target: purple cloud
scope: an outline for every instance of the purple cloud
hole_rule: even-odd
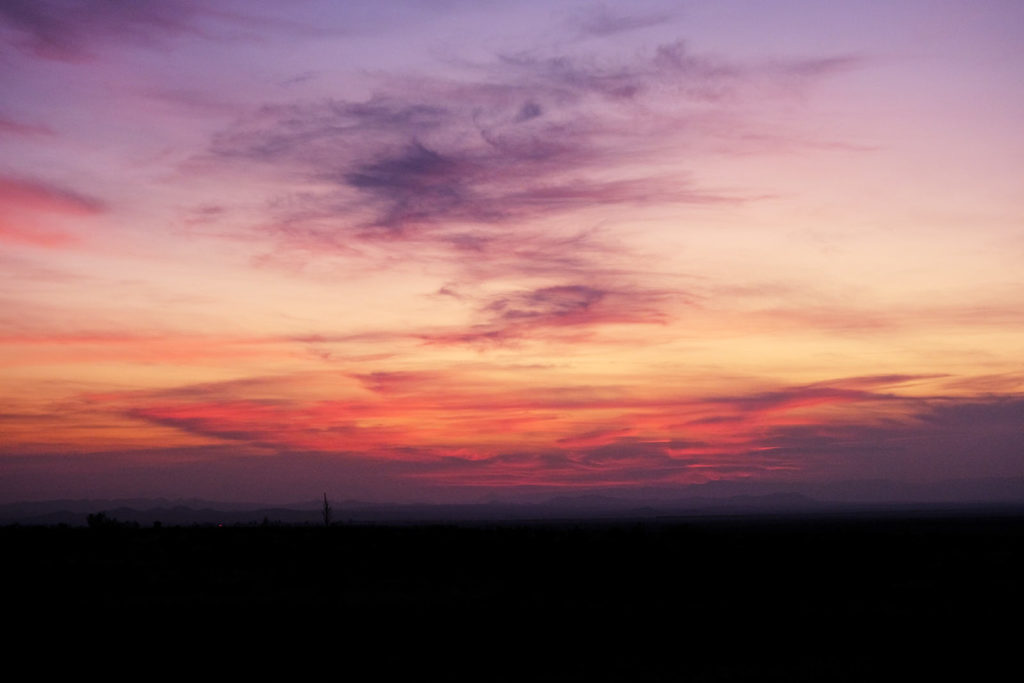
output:
[[[415,335],[430,345],[506,345],[527,338],[554,336],[564,339],[584,336],[591,338],[594,329],[604,324],[664,324],[669,319],[663,308],[668,301],[689,304],[689,295],[681,291],[650,290],[618,284],[606,286],[575,284],[565,284],[526,290],[515,290],[492,295],[480,301],[476,312],[477,320],[467,327],[454,330],[420,332]]]
[[[307,188],[279,217],[278,224],[333,224],[333,229],[372,237],[417,234],[454,223],[473,223],[486,236],[488,224],[519,224],[581,207],[622,204],[736,202],[747,197],[703,189],[678,169],[660,176],[638,175],[625,169],[635,159],[663,156],[666,140],[693,135],[731,135],[725,127],[711,132],[689,118],[692,106],[721,101],[750,82],[767,79],[807,81],[827,72],[819,60],[797,61],[782,68],[746,67],[690,53],[680,42],[661,46],[646,57],[629,62],[608,64],[580,58],[540,57],[527,53],[506,55],[488,64],[472,66],[474,77],[463,80],[381,78],[379,92],[364,101],[333,100],[267,106],[213,138],[209,151],[216,160],[275,165]],[[622,116],[633,120],[633,125],[621,126]]]
[[[40,136],[49,137],[55,134],[53,130],[47,126],[36,123],[26,123],[19,121],[0,115],[0,136],[7,135],[26,137],[33,137]]]
[[[870,422],[856,421],[830,424],[777,426],[765,441],[777,455],[803,463],[809,473],[828,473],[830,477],[882,477],[905,478],[928,481],[959,477],[990,476],[1021,476],[1021,438],[1024,433],[1024,399],[1017,396],[988,398],[902,399],[912,410],[901,418],[892,415],[888,419]]]
[[[606,4],[602,3],[583,8],[572,13],[566,22],[569,27],[579,30],[582,34],[603,37],[609,36],[659,25],[669,22],[674,16],[669,12],[659,12],[636,14],[627,14],[613,10]]]
[[[828,69],[808,66],[821,60],[798,60],[788,68],[742,65],[691,53],[679,42],[663,45],[636,59],[605,62],[586,58],[519,53],[464,67],[462,79],[378,77],[378,91],[362,101],[339,99],[266,105],[211,138],[206,164],[269,168],[283,181],[281,195],[268,198],[266,221],[256,228],[273,236],[278,248],[260,264],[288,263],[288,248],[307,254],[327,252],[357,258],[441,259],[455,268],[460,297],[473,302],[472,284],[505,276],[540,276],[547,282],[532,297],[582,292],[581,287],[616,292],[569,316],[540,311],[524,299],[484,301],[471,329],[422,335],[432,343],[498,341],[519,335],[531,319],[533,326],[593,322],[605,319],[652,322],[666,317],[658,306],[674,297],[653,295],[641,285],[648,264],[590,226],[567,227],[568,216],[602,207],[697,206],[747,202],[761,197],[703,187],[680,163],[679,151],[691,140],[735,136],[732,125],[718,124],[712,112],[728,112],[721,121],[732,121],[746,87],[765,80],[807,82],[820,78]],[[642,305],[629,315],[619,300],[639,297]],[[687,300],[689,293],[676,291],[674,300]]]
[[[38,57],[63,61],[79,61],[90,57],[97,43],[112,41],[149,45],[165,37],[197,31],[195,20],[203,10],[202,5],[189,0],[162,0],[158,2],[138,2],[131,0],[5,0],[0,6],[0,25],[14,34],[13,46]]]

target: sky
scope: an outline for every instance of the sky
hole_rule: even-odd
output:
[[[1014,0],[544,2],[540,1],[5,0],[0,6],[0,500],[144,496],[275,502],[330,497],[387,502],[457,502],[548,495],[669,491],[712,482],[933,481],[1024,477],[1024,3]]]

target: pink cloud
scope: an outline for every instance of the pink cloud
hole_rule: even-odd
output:
[[[167,448],[194,448],[207,443],[212,459],[232,451],[244,470],[273,455],[283,464],[294,457],[295,477],[311,456],[324,461],[318,472],[370,467],[390,478],[392,491],[410,485],[461,490],[536,488],[548,490],[602,489],[691,484],[721,479],[865,476],[877,471],[896,476],[971,470],[958,453],[977,448],[975,465],[987,472],[1013,472],[1022,424],[1021,399],[901,395],[900,389],[926,380],[925,376],[887,375],[838,378],[833,381],[722,396],[687,395],[611,387],[500,385],[468,368],[457,371],[351,373],[340,383],[336,373],[257,377],[153,391],[94,392],[60,404],[58,414],[32,413],[38,424],[65,425],[61,434],[72,435],[85,423],[103,434],[103,414],[119,438],[148,443],[158,434]],[[335,387],[335,398],[310,399],[312,384]],[[27,444],[11,452],[42,453],[40,444]],[[142,451],[132,467],[147,468]],[[95,442],[81,446],[83,453],[94,450]],[[23,416],[11,416],[19,424],[29,424]]]
[[[36,123],[25,123],[8,118],[0,115],[0,135],[8,135],[26,137],[49,137],[55,135],[54,131],[47,126]]]
[[[231,398],[263,386],[262,393],[281,380],[268,378],[252,384],[197,387],[195,391],[96,397],[97,404],[123,404],[126,416],[193,434],[275,452],[310,451],[420,463],[417,476],[466,484],[637,485],[647,481],[695,481],[765,471],[798,471],[816,463],[810,454],[793,457],[792,434],[803,434],[805,449],[812,436],[825,452],[849,437],[854,426],[870,434],[873,429],[912,430],[916,416],[928,412],[930,404],[871,389],[896,386],[918,378],[910,376],[862,377],[733,397],[632,397],[618,390],[598,392],[571,387],[506,389],[496,395],[488,383],[474,379],[472,373],[388,372],[352,376],[370,393],[341,400],[261,399]],[[888,407],[882,420],[858,410],[858,406]]]
[[[103,202],[60,186],[41,181],[0,175],[0,205],[12,210],[73,215],[91,215],[103,212],[106,208]]]
[[[48,215],[65,216],[90,216],[99,214],[107,210],[103,202],[60,186],[41,181],[0,175],[0,239],[12,242],[44,247],[64,247],[77,241],[73,235],[48,227],[45,220]]]

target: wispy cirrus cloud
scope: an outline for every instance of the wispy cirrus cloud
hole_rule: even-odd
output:
[[[979,438],[1000,445],[990,459],[1005,459],[1020,423],[1019,400],[1003,397],[987,399],[907,394],[904,387],[941,380],[932,376],[892,375],[848,378],[728,396],[635,393],[626,387],[506,385],[500,394],[494,393],[491,376],[465,371],[351,373],[344,397],[310,400],[303,386],[317,377],[270,377],[158,391],[94,394],[88,399],[91,411],[107,406],[119,415],[218,443],[229,442],[256,451],[342,453],[349,457],[418,463],[409,476],[473,485],[637,485],[650,482],[692,482],[743,474],[798,471],[820,467],[847,468],[852,475],[874,448],[900,459],[925,459],[947,434],[960,433],[959,440]],[[974,419],[993,438],[966,427]],[[339,386],[335,374],[322,387]]]
[[[162,0],[158,2],[137,2],[133,0],[11,0],[0,3],[0,35],[6,34],[8,45],[22,54],[36,59],[86,65],[111,47],[128,47],[148,49],[174,49],[176,41],[186,38],[200,38],[211,44],[245,43],[251,41],[265,41],[274,34],[309,36],[338,35],[347,32],[352,24],[359,23],[359,12],[354,12],[349,22],[323,22],[314,26],[293,18],[295,6],[282,6],[273,2],[238,2],[234,0]]]
[[[266,105],[212,137],[206,156],[193,160],[198,170],[214,174],[224,169],[274,178],[278,192],[267,197],[264,216],[248,224],[258,235],[270,237],[274,246],[257,264],[287,268],[299,253],[301,269],[329,256],[387,267],[422,262],[448,282],[437,287],[473,308],[465,329],[423,329],[418,336],[431,344],[472,344],[502,342],[542,330],[587,334],[587,328],[606,324],[664,322],[694,298],[686,288],[652,284],[650,255],[625,246],[612,229],[598,229],[601,223],[654,207],[734,206],[764,198],[753,192],[703,186],[693,151],[711,138],[734,139],[747,107],[763,105],[767,84],[810,83],[851,65],[847,58],[750,65],[691,53],[682,42],[664,44],[633,58],[600,59],[526,52],[502,55],[488,62],[455,64],[448,78],[376,73],[374,94],[361,100],[339,98]],[[521,284],[498,293],[482,284],[517,279]]]
[[[54,136],[55,132],[49,127],[43,124],[37,123],[28,123],[0,115],[0,136],[5,135],[23,137],[47,137]]]
[[[640,162],[669,161],[686,140],[710,134],[728,136],[729,126],[716,127],[706,109],[753,83],[814,80],[851,62],[847,59],[799,61],[769,68],[738,65],[690,53],[682,43],[659,46],[653,53],[628,63],[610,63],[565,56],[541,57],[528,53],[506,55],[486,65],[468,65],[470,77],[443,79],[380,78],[378,92],[364,101],[339,100],[269,105],[215,137],[209,150],[215,159],[274,165],[309,189],[304,206],[281,218],[292,228],[305,221],[334,219],[334,229],[364,236],[402,234],[454,223],[471,223],[484,233],[487,225],[521,223],[578,208],[629,204],[739,202],[748,197],[699,187],[679,165],[659,176],[635,170]]]
[[[100,200],[45,181],[11,176],[0,176],[0,201],[4,206],[12,209],[52,213],[61,213],[77,215],[87,215],[99,213],[105,209],[105,204]]]
[[[0,393],[3,451],[30,467],[27,454],[113,454],[92,480],[112,476],[126,463],[154,478],[167,462],[180,463],[179,496],[214,470],[224,483],[293,473],[289,490],[302,492],[325,471],[376,477],[384,494],[406,486],[579,488],[798,475],[807,478],[1020,472],[1020,341],[1024,310],[1017,268],[1014,117],[1018,84],[1004,68],[1020,48],[1004,30],[1015,12],[932,11],[929,26],[957,25],[957,45],[917,26],[918,9],[883,9],[868,15],[831,3],[809,12],[805,2],[746,3],[743,22],[714,2],[700,7],[665,1],[548,3],[215,0],[15,0],[0,3],[0,164]],[[84,472],[79,463],[53,458],[54,472]]]
[[[46,224],[46,217],[54,215],[80,217],[100,214],[107,210],[106,204],[98,199],[46,181],[13,176],[0,175],[0,240],[46,247],[59,247],[74,242],[73,236],[59,229],[52,228]]]
[[[194,20],[203,11],[202,4],[187,0],[170,0],[162,2],[133,2],[129,0],[8,0],[0,4],[0,30],[6,29],[13,37],[11,44],[17,48],[40,58],[74,62],[90,58],[97,44],[109,41],[126,42],[142,45],[160,42],[168,36],[198,31]]]
[[[600,286],[577,284],[564,284],[524,290],[509,291],[487,296],[479,303],[476,313],[478,320],[467,328],[451,331],[420,333],[419,337],[431,344],[504,344],[526,338],[535,339],[552,334],[559,336],[579,336],[577,329],[592,329],[604,325],[666,324],[669,315],[664,311],[666,302],[672,299],[675,307],[688,304],[685,292],[649,290],[622,285]]]
[[[166,365],[219,366],[229,359],[261,358],[280,361],[297,355],[296,344],[280,338],[246,338],[203,335],[173,334],[162,330],[146,332],[115,332],[105,331],[58,333],[52,331],[0,334],[0,345],[4,350],[0,367],[13,367],[49,363],[136,363]],[[0,320],[5,328],[13,324],[7,320]]]
[[[536,376],[518,376],[510,367],[496,390],[494,366],[443,370],[284,374],[150,390],[101,390],[7,416],[15,425],[47,424],[57,442],[89,425],[101,447],[151,442],[158,434],[167,449],[190,449],[189,462],[218,462],[228,448],[237,457],[279,457],[283,472],[294,458],[297,477],[312,456],[341,472],[371,468],[388,475],[391,487],[430,486],[477,488],[599,489],[692,483],[735,478],[781,479],[841,472],[844,477],[902,476],[910,472],[969,475],[973,466],[992,472],[1015,472],[1022,419],[1021,396],[960,397],[943,393],[949,378],[927,375],[858,376],[723,395],[689,393],[668,387],[590,386],[538,382]],[[39,446],[12,431],[11,453],[39,453]],[[976,454],[972,461],[962,459],[965,448]]]
[[[566,21],[566,29],[577,31],[583,35],[604,37],[664,24],[672,20],[674,16],[671,12],[663,11],[624,12],[610,7],[605,3],[599,3],[580,8],[570,13]]]

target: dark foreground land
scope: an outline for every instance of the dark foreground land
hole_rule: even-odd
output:
[[[244,676],[257,672],[291,680],[308,676],[352,680],[500,680],[689,680],[702,681],[757,680],[825,681],[929,680],[943,673],[970,680],[1018,680],[1024,601],[1024,516],[987,514],[841,518],[699,519],[652,522],[464,526],[202,527],[128,528],[0,527],[6,624],[16,630],[7,639],[8,661],[43,644],[45,666],[60,666],[68,656],[80,671],[99,667],[109,674],[130,662],[148,671]]]

